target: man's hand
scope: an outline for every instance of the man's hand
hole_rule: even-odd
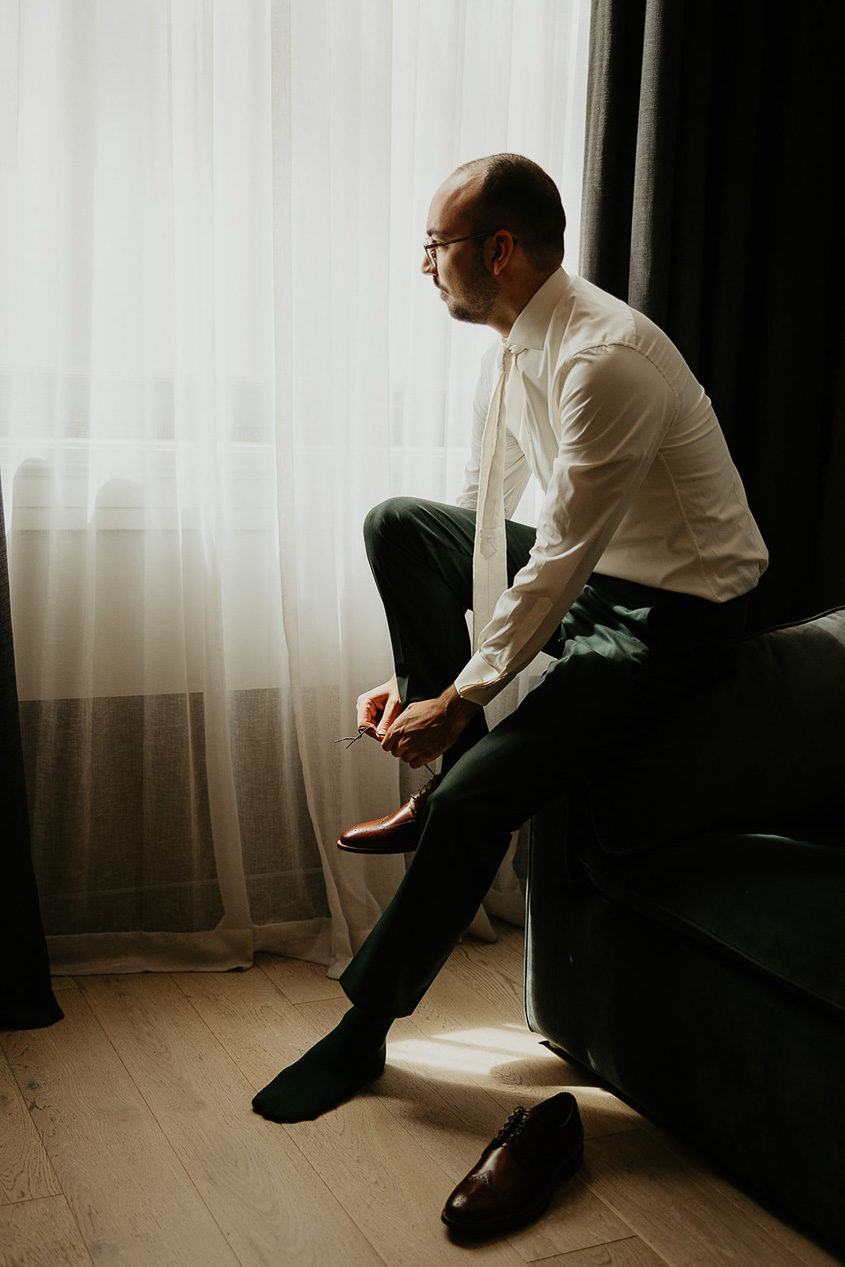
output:
[[[389,728],[382,742],[382,747],[414,768],[419,768],[438,757],[451,746],[481,706],[461,697],[452,684],[437,699],[412,703],[405,708]]]
[[[363,729],[381,742],[390,727],[404,709],[399,696],[395,674],[388,681],[359,696],[357,702],[357,723],[359,730]]]

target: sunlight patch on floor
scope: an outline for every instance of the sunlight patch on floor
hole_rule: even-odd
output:
[[[543,1051],[536,1036],[527,1032],[509,1031],[502,1027],[451,1032],[437,1035],[429,1039],[405,1039],[389,1043],[389,1058],[391,1062],[459,1072],[488,1073],[504,1061],[541,1055]]]
[[[510,1025],[473,1029],[439,1034],[427,1039],[402,1039],[389,1043],[389,1060],[392,1065],[401,1064],[450,1073],[488,1075],[498,1067],[521,1059],[542,1060],[561,1064],[560,1058],[542,1046],[540,1038],[526,1029]]]

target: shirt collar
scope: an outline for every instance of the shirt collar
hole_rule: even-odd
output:
[[[544,347],[552,315],[561,298],[570,285],[570,277],[561,267],[548,278],[532,297],[516,319],[508,337],[505,341],[511,349],[531,349],[540,351]]]

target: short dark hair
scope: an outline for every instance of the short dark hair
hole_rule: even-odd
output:
[[[477,219],[477,230],[492,229],[508,229],[518,240],[532,265],[537,268],[557,268],[563,257],[563,240],[566,220],[559,191],[554,181],[538,164],[519,154],[502,153],[464,163],[457,171],[469,173],[480,173],[482,181],[474,213]]]

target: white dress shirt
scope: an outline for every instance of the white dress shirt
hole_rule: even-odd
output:
[[[721,602],[752,590],[765,568],[768,555],[709,399],[668,337],[643,315],[588,282],[559,270],[545,282],[520,314],[505,342],[494,345],[484,357],[475,400],[472,451],[458,505],[477,510],[481,442],[490,403],[501,376],[503,353],[513,354],[502,403],[506,433],[502,514],[511,518],[532,473],[545,493],[530,559],[498,600],[490,620],[475,638],[476,651],[454,684],[462,696],[484,705],[541,651],[593,572]]]

